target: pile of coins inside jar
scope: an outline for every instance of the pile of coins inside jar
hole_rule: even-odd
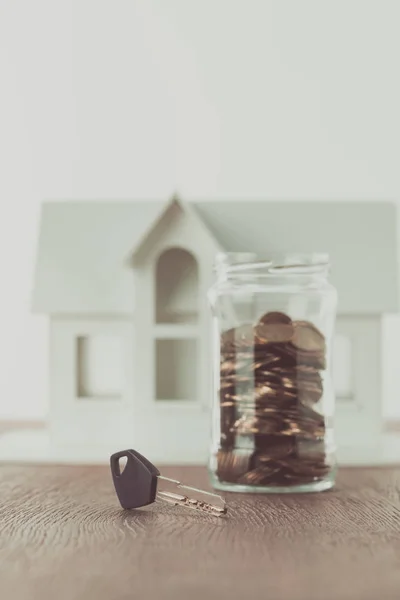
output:
[[[280,312],[269,312],[262,317],[256,325],[246,324],[225,331],[221,336],[220,389],[221,428],[220,447],[217,458],[217,474],[220,481],[253,486],[287,486],[300,485],[322,480],[330,470],[325,453],[325,420],[315,407],[323,395],[323,383],[320,372],[325,369],[326,347],[324,335],[309,321],[292,321],[290,317]]]

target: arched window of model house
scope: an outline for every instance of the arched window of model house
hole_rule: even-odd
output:
[[[155,358],[156,400],[163,401],[197,401],[197,372],[199,293],[198,263],[192,253],[182,248],[170,248],[160,255],[155,266],[155,333],[154,340]]]
[[[198,316],[198,267],[197,262],[193,254],[182,248],[169,248],[159,256],[156,267],[156,323],[196,323]]]

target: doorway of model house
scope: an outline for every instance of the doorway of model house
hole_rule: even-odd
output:
[[[199,270],[196,258],[190,251],[177,247],[164,250],[157,259],[155,271],[155,314],[154,337],[155,359],[155,400],[160,403],[175,402],[193,402],[197,400],[198,379],[199,312]]]

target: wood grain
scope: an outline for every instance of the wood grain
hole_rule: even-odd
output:
[[[63,600],[196,599],[347,600],[398,600],[400,596],[400,468],[362,469],[342,469],[336,490],[322,494],[263,496],[228,494],[229,515],[221,519],[161,503],[137,511],[123,512],[117,503],[108,469],[101,467],[12,466],[2,465],[0,472],[0,598],[6,600]],[[206,471],[200,468],[167,468],[162,473],[195,485],[208,487]]]

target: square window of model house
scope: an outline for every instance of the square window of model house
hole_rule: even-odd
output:
[[[338,400],[352,400],[354,396],[352,370],[352,342],[350,338],[342,334],[337,333],[334,337],[333,344],[333,380],[336,396]]]
[[[156,344],[156,399],[161,401],[164,400],[197,400],[197,379],[196,340],[184,339],[157,339]]]
[[[77,368],[77,378],[76,385],[78,398],[91,399],[119,399],[122,394],[123,379],[122,366],[122,354],[121,339],[115,336],[101,335],[94,335],[92,336],[82,336],[77,338],[76,350]]]

